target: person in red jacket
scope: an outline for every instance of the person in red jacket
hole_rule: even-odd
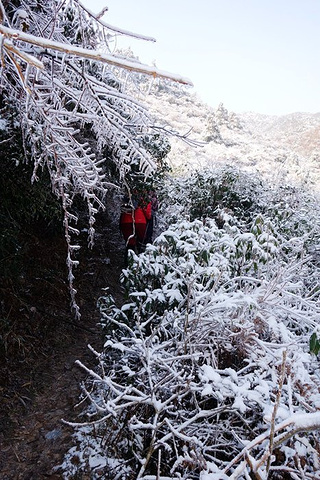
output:
[[[124,239],[126,243],[126,249],[130,248],[134,250],[136,245],[136,239],[134,225],[134,214],[135,210],[133,205],[129,201],[125,201],[121,208],[120,223],[120,229],[122,233]]]
[[[122,208],[120,219],[120,229],[126,243],[126,256],[129,249],[133,249],[136,253],[140,253],[144,249],[147,223],[151,219],[152,209],[151,202],[147,203],[144,202],[126,201]]]

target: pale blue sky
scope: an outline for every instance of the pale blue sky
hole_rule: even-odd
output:
[[[110,9],[102,19],[107,23],[138,33],[155,37],[158,42],[152,43],[128,39],[125,44],[131,47],[140,60],[149,64],[154,60],[159,69],[181,74],[194,82],[194,90],[209,104],[215,108],[222,101],[227,109],[236,112],[251,111],[276,115],[300,111],[315,113],[320,111],[320,0],[110,0],[82,0],[91,11],[97,13],[106,5]]]

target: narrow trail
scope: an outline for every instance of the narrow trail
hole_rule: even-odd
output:
[[[87,345],[90,344],[99,351],[102,347],[103,339],[97,323],[99,319],[99,313],[96,307],[97,300],[103,293],[103,288],[108,287],[116,299],[121,302],[119,278],[123,264],[123,243],[116,233],[110,243],[110,231],[106,225],[97,236],[96,244],[93,250],[84,249],[76,277],[76,283],[82,316],[80,321],[75,321],[70,313],[67,286],[61,287],[61,277],[59,286],[51,284],[49,291],[43,280],[37,288],[32,289],[31,296],[23,314],[28,317],[28,326],[32,320],[37,326],[33,332],[33,347],[27,351],[19,361],[2,365],[0,369],[0,394],[2,407],[0,414],[0,480],[24,480],[63,479],[62,475],[55,472],[54,467],[62,463],[65,454],[72,444],[73,429],[61,423],[61,419],[76,420],[83,406],[76,406],[79,400],[81,381],[85,380],[86,374],[75,363],[77,359],[94,369],[95,361]],[[34,272],[39,250],[31,261],[30,272]],[[52,250],[49,254],[54,255],[56,246],[51,246]],[[63,266],[65,260],[62,256],[59,260]],[[40,328],[41,323],[45,324],[47,328]],[[76,480],[86,480],[84,476]]]

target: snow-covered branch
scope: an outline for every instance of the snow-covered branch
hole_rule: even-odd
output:
[[[61,2],[50,0],[44,4],[32,3],[22,0],[19,8],[8,11],[1,5],[3,21],[0,25],[1,53],[2,67],[1,71],[3,103],[15,105],[19,113],[25,145],[34,165],[33,181],[37,180],[40,169],[44,167],[48,169],[54,193],[61,198],[64,214],[64,224],[68,250],[69,283],[72,294],[72,303],[79,316],[75,300],[74,276],[73,269],[77,266],[75,242],[71,238],[77,234],[76,217],[72,211],[74,197],[79,195],[86,201],[88,209],[88,245],[93,246],[95,214],[104,207],[104,199],[109,188],[118,188],[106,175],[108,161],[114,162],[120,183],[132,169],[139,169],[146,177],[156,170],[156,162],[143,146],[142,137],[152,131],[148,112],[138,101],[128,94],[114,72],[119,69],[167,78],[182,83],[191,84],[188,79],[144,65],[131,59],[110,54],[108,48],[109,30],[115,31],[91,13],[76,0]],[[118,33],[129,34],[118,28]],[[142,125],[144,130],[137,133]]]
[[[180,75],[160,70],[153,66],[145,65],[135,61],[118,57],[114,55],[102,53],[97,50],[91,50],[74,46],[70,44],[58,42],[47,38],[39,37],[17,30],[0,25],[0,33],[7,38],[14,40],[19,40],[46,49],[50,49],[81,58],[86,58],[117,67],[134,72],[150,75],[161,78],[169,79],[176,82],[192,86],[192,82],[187,78]],[[37,68],[43,68],[43,64],[32,57],[30,57],[30,62],[37,63]],[[4,47],[9,49],[10,45],[5,39],[4,43]],[[24,56],[26,61],[28,60],[25,54],[18,52],[19,56]]]
[[[141,34],[136,33],[126,30],[122,29],[119,27],[113,26],[103,21],[102,21],[100,17],[108,10],[108,7],[106,7],[97,15],[96,15],[91,11],[84,6],[83,3],[77,0],[77,2],[83,9],[85,11],[96,20],[105,28],[118,34],[131,37],[133,38],[140,39],[145,41],[156,42],[156,39],[152,37]]]

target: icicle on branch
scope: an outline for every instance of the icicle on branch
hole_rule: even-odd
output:
[[[187,78],[180,75],[160,70],[153,66],[146,65],[130,60],[121,58],[111,54],[102,53],[96,50],[91,50],[74,46],[70,44],[66,44],[45,38],[39,37],[17,30],[0,25],[0,33],[4,36],[14,40],[18,40],[45,48],[49,48],[58,51],[79,57],[86,58],[108,64],[138,73],[148,74],[153,76],[172,80],[185,85],[193,86],[192,82]],[[8,43],[5,41],[4,46]]]

